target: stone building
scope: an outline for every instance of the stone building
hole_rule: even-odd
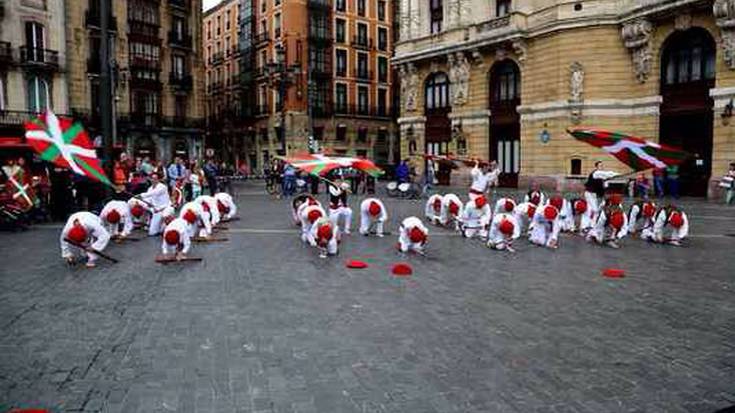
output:
[[[256,119],[248,127],[249,140],[253,143],[249,155],[259,170],[274,154],[289,154],[309,150],[310,135],[320,151],[370,157],[382,164],[392,163],[397,136],[394,129],[393,78],[390,61],[393,51],[393,9],[391,0],[241,0],[241,74],[245,82],[243,102],[251,102],[246,109]]]
[[[204,13],[203,24],[203,34],[205,61],[207,104],[206,102],[207,133],[206,146],[215,150],[219,158],[236,164],[247,162],[246,119],[243,115],[241,103],[242,85],[240,81],[240,56],[238,43],[240,3],[236,0],[224,0]]]
[[[50,108],[61,114],[68,114],[67,82],[64,74],[68,69],[65,26],[64,1],[58,0],[2,0],[0,4],[0,150],[7,154],[12,150],[23,151],[28,150],[24,140],[24,132],[23,123],[36,114]]]
[[[114,116],[113,126],[116,131],[115,151],[126,151],[135,156],[148,156],[156,160],[169,161],[176,155],[188,158],[199,158],[203,155],[204,115],[204,75],[201,48],[201,0],[113,0],[109,29],[112,35]],[[98,52],[100,41],[100,13],[98,0],[66,1],[66,32],[68,48],[66,74],[69,86],[69,107],[75,118],[83,120],[92,138],[100,133],[99,92],[100,62]]]
[[[400,0],[401,31],[394,62],[401,75],[401,114],[399,119],[402,153],[451,152],[498,160],[504,173],[503,184],[526,186],[530,180],[540,181],[547,187],[562,190],[579,187],[597,159],[607,161],[607,167],[623,172],[628,168],[600,150],[575,140],[564,131],[570,126],[584,125],[622,131],[689,150],[695,156],[681,167],[683,191],[691,195],[716,194],[714,183],[735,157],[735,137],[731,121],[735,83],[735,4],[734,0],[696,1],[631,0],[561,1],[496,0]]]

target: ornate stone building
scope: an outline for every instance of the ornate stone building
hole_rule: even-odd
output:
[[[731,120],[735,90],[735,0],[698,1],[628,0],[604,0],[575,2],[511,0],[401,0],[401,36],[393,62],[399,70],[401,83],[401,114],[399,119],[402,153],[451,152],[498,160],[504,173],[503,184],[526,186],[529,180],[543,181],[545,187],[563,190],[579,187],[596,160],[609,161],[607,167],[624,172],[626,167],[598,149],[574,140],[564,131],[571,126],[583,125],[618,130],[687,149],[696,156],[682,167],[682,186],[685,193],[697,195],[714,194],[714,181],[726,171],[728,163],[735,159],[735,136]]]

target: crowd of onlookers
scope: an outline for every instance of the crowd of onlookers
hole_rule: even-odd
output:
[[[245,165],[237,169],[226,163],[216,163],[211,158],[205,161],[187,160],[177,156],[169,165],[160,161],[154,162],[148,157],[131,158],[127,153],[121,153],[113,164],[111,180],[115,188],[113,192],[103,184],[74,173],[70,170],[41,160],[36,157],[28,158],[20,156],[6,158],[0,170],[0,227],[23,227],[30,223],[64,219],[74,211],[100,209],[103,203],[113,197],[131,196],[145,191],[150,185],[150,179],[154,174],[169,185],[171,191],[178,190],[184,200],[190,200],[202,194],[214,194],[221,191],[231,191],[231,181],[233,177],[244,178],[250,174]]]

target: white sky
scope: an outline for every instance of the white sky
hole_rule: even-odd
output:
[[[205,11],[209,9],[214,6],[220,2],[220,0],[203,0],[203,10]]]

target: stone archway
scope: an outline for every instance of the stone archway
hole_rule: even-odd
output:
[[[500,186],[511,187],[517,187],[520,168],[520,116],[517,109],[521,102],[521,73],[517,64],[512,59],[505,59],[495,63],[488,74],[489,82],[488,108],[490,109],[489,158],[493,160],[497,160],[501,173],[499,181]]]
[[[662,45],[660,82],[661,94],[663,99],[660,117],[660,142],[666,144],[684,149],[695,156],[680,166],[680,194],[706,197],[708,182],[711,172],[713,136],[713,101],[709,94],[710,89],[715,86],[716,44],[710,34],[704,29],[695,27],[684,31],[678,31],[670,35]]]

